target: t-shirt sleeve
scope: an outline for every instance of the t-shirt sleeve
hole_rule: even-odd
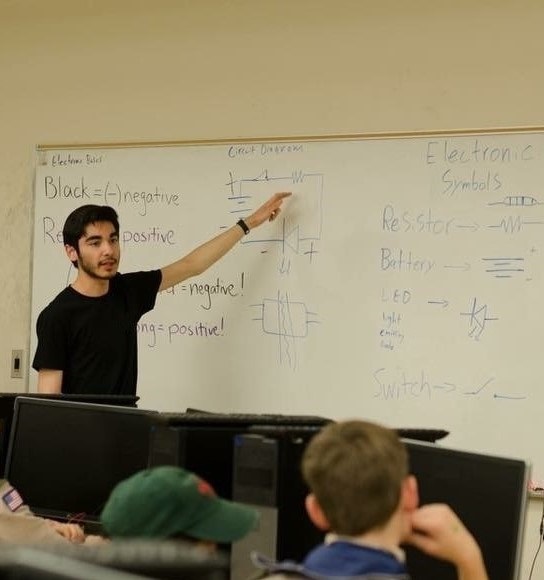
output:
[[[67,353],[66,340],[66,331],[60,317],[52,312],[51,308],[48,307],[41,312],[38,318],[36,326],[37,335],[38,339],[36,351],[33,361],[32,367],[37,371],[43,369],[64,370],[65,366]]]
[[[162,274],[160,270],[128,273],[123,275],[124,282],[127,293],[130,297],[131,307],[134,309],[136,321],[144,314],[154,308],[158,291],[162,280]]]

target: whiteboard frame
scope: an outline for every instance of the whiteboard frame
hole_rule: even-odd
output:
[[[540,133],[544,132],[544,126],[521,126],[517,127],[501,127],[460,129],[426,130],[387,132],[374,132],[355,134],[333,134],[289,136],[247,137],[181,140],[148,141],[105,142],[83,143],[59,143],[39,144],[35,147],[37,152],[59,149],[69,150],[88,149],[104,149],[193,146],[221,145],[241,143],[282,142],[314,142],[392,139],[407,139],[420,137],[443,136],[460,136],[483,135]]]

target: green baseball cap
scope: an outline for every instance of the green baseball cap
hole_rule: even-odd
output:
[[[172,466],[160,466],[140,471],[119,483],[113,490],[101,514],[101,521],[104,529],[111,538],[121,537],[167,538],[182,534],[196,539],[224,543],[229,543],[240,539],[257,526],[258,512],[249,506],[219,498],[209,483],[192,473],[181,468]]]

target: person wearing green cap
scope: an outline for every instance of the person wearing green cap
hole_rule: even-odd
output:
[[[161,466],[140,471],[119,483],[112,491],[101,514],[101,523],[106,534],[111,538],[182,539],[192,541],[212,549],[218,544],[230,543],[240,539],[257,526],[258,512],[248,506],[218,497],[210,484],[193,473],[179,467],[171,466]]]

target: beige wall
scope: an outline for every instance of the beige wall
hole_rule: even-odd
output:
[[[0,347],[1,391],[24,391],[26,380],[9,379],[10,350],[25,347],[28,356],[33,163],[36,144],[55,143],[136,141],[348,133],[535,125],[542,125],[543,80],[542,73],[544,3],[539,0],[514,2],[503,0],[411,0],[0,0],[0,233],[3,267]],[[524,578],[537,545],[539,504],[533,500],[530,510],[530,530],[527,536]]]

